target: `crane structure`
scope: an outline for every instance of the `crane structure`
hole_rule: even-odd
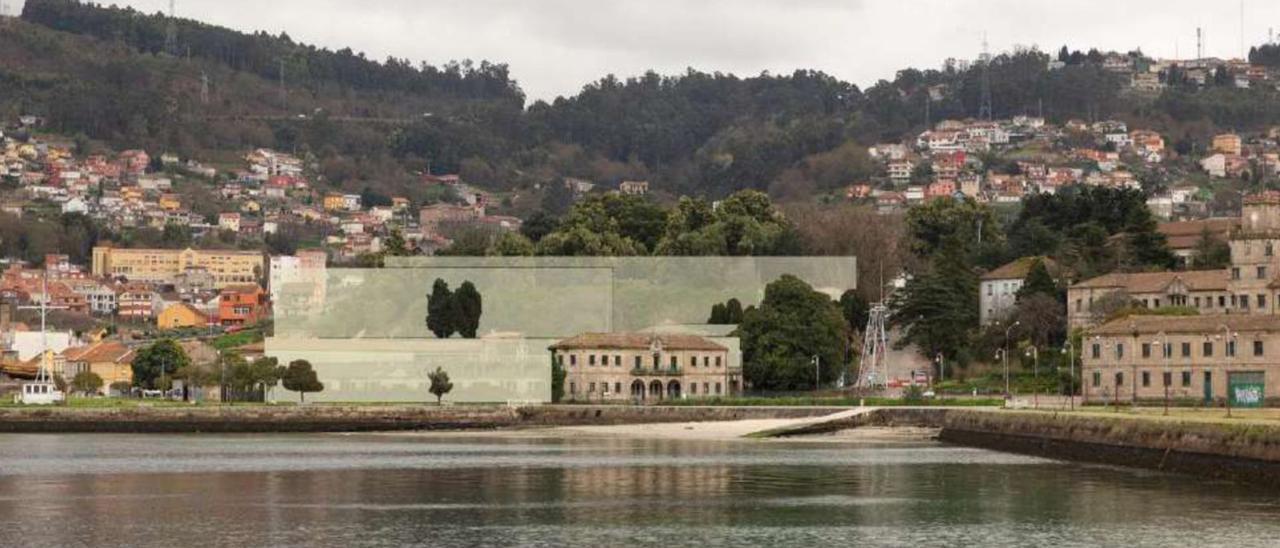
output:
[[[874,304],[869,313],[868,323],[864,332],[864,340],[859,363],[858,374],[855,388],[862,389],[881,389],[887,385],[888,378],[887,353],[889,349],[887,332],[888,308],[882,303]]]

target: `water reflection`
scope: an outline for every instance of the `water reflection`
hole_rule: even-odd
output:
[[[396,546],[410,544],[465,546],[516,545],[550,546],[803,545],[842,543],[902,545],[1170,545],[1201,538],[1215,545],[1266,546],[1280,533],[1280,498],[1242,486],[1125,469],[1083,466],[942,445],[866,446],[846,444],[657,441],[618,439],[525,439],[357,435],[219,436],[0,436],[0,523],[8,544],[29,546],[176,545]]]

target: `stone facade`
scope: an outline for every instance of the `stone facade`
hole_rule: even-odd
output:
[[[1231,252],[1231,265],[1223,270],[1143,273],[1112,273],[1075,284],[1068,289],[1068,313],[1071,326],[1077,328],[1094,326],[1104,318],[1106,314],[1097,309],[1096,303],[1115,293],[1127,294],[1130,300],[1144,307],[1155,309],[1173,306],[1191,307],[1203,314],[1218,314],[1275,315],[1280,312],[1277,302],[1280,296],[1280,192],[1268,191],[1245,199],[1239,226],[1231,230],[1228,242]]]
[[[1217,314],[1211,315],[1174,317],[1162,316],[1136,316],[1113,321],[1091,331],[1083,341],[1082,370],[1082,394],[1085,400],[1093,403],[1148,401],[1164,400],[1167,381],[1170,400],[1221,403],[1227,393],[1229,382],[1261,383],[1265,388],[1256,394],[1240,392],[1234,394],[1233,405],[1249,404],[1252,397],[1261,396],[1268,400],[1280,398],[1280,316]]]
[[[731,365],[728,347],[695,335],[659,333],[587,333],[560,341],[550,347],[553,358],[565,371],[564,398],[570,401],[657,401],[677,399],[737,395],[742,389],[741,369]]]

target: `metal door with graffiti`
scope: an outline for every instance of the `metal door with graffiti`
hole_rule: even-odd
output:
[[[1249,371],[1247,372],[1232,372],[1228,374],[1228,393],[1233,407],[1262,407],[1265,401],[1265,376],[1263,371]]]

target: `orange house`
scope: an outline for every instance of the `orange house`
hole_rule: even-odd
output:
[[[218,319],[220,324],[224,326],[240,326],[257,322],[265,316],[267,307],[267,295],[259,285],[235,285],[223,289],[220,294]]]

